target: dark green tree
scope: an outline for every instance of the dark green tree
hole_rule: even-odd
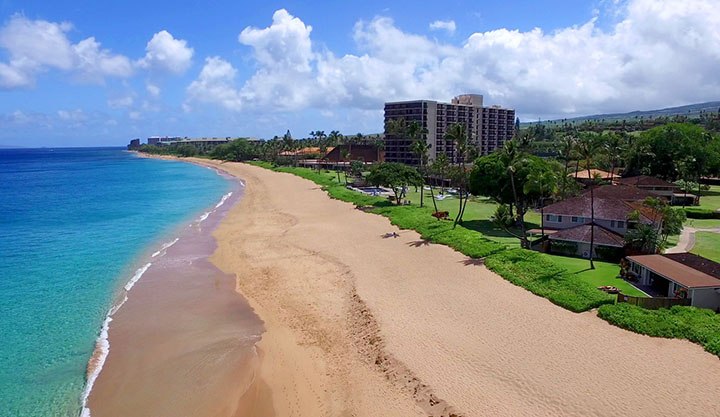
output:
[[[387,187],[392,189],[395,195],[395,200],[397,205],[401,205],[404,193],[404,189],[411,186],[422,184],[422,177],[419,172],[415,168],[399,163],[394,163],[384,162],[374,167],[370,172],[367,177],[368,182],[373,185]]]

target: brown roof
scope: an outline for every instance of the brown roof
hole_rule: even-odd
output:
[[[702,268],[709,271],[720,271],[720,265],[714,262],[698,256],[687,253],[682,254],[648,255],[630,256],[628,259],[647,268],[658,274],[687,288],[720,288],[720,279],[703,271],[695,268]],[[695,259],[700,257],[702,261]],[[708,263],[714,264],[714,266],[706,264]]]
[[[602,185],[604,186],[595,187],[593,191],[595,198],[608,198],[629,201],[643,201],[648,197],[657,198],[657,194],[633,186],[625,185]],[[589,196],[591,190],[587,190],[582,194]]]
[[[687,253],[680,253],[668,254],[662,255],[668,258],[705,273],[714,277],[720,279],[720,263],[711,260],[698,255]]]
[[[550,240],[572,241],[573,242],[590,243],[590,239],[591,227],[589,223],[577,226],[559,230],[555,233],[549,236]],[[619,247],[624,247],[625,244],[623,236],[597,225],[594,225],[594,244],[597,245]]]
[[[676,185],[655,177],[644,175],[637,176],[617,179],[617,182],[621,184],[635,186],[644,186],[665,187],[669,187],[676,188]]]
[[[622,200],[609,198],[599,198],[596,196],[594,200],[594,219],[615,220],[626,221],[633,211],[639,211],[642,217],[645,221],[652,222],[653,220],[646,209],[639,210],[636,204],[631,203]],[[590,205],[591,199],[587,193],[577,197],[567,199],[560,202],[549,205],[544,208],[544,213],[558,215],[591,218],[591,209]]]

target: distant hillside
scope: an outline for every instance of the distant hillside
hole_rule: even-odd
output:
[[[641,118],[646,119],[650,119],[658,117],[677,116],[686,116],[690,118],[697,117],[703,112],[708,112],[715,113],[720,112],[720,101],[715,101],[711,102],[701,103],[676,107],[664,108],[665,109],[642,111],[636,111],[625,113],[619,113],[592,115],[573,118],[534,122],[530,122],[522,123],[523,127],[538,124],[550,124],[567,122],[570,123],[580,123],[586,121],[595,121],[602,120],[607,121],[624,120],[628,121]]]

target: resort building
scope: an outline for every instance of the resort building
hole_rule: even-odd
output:
[[[711,309],[716,311],[720,311],[720,264],[711,260],[689,253],[677,253],[675,254],[629,256],[627,259],[629,263],[629,272],[637,281],[639,287],[654,296],[676,298],[689,298],[692,306]]]
[[[513,137],[515,126],[515,111],[497,106],[483,108],[483,95],[468,94],[455,97],[449,104],[430,100],[421,100],[385,103],[384,118],[386,128],[390,120],[404,119],[408,124],[416,120],[426,131],[422,138],[429,146],[429,159],[433,160],[443,153],[447,155],[451,161],[455,160],[455,151],[453,142],[445,139],[445,135],[449,127],[457,122],[465,125],[470,144],[475,147],[479,155],[486,155],[503,146],[505,142]],[[411,150],[412,140],[404,135],[400,135],[385,130],[385,159],[389,162],[398,162],[414,165],[419,164],[419,159]]]

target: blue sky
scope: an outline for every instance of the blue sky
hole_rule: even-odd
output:
[[[485,94],[485,102],[515,108],[522,119],[566,117],[585,114],[646,109],[720,99],[720,82],[715,72],[720,65],[720,13],[713,0],[479,1],[419,2],[415,1],[311,2],[289,1],[179,2],[53,2],[0,0],[0,145],[31,146],[123,145],[131,138],[155,135],[272,137],[290,129],[295,137],[304,137],[312,130],[373,133],[381,131],[383,101],[423,98],[447,100],[460,93]]]

